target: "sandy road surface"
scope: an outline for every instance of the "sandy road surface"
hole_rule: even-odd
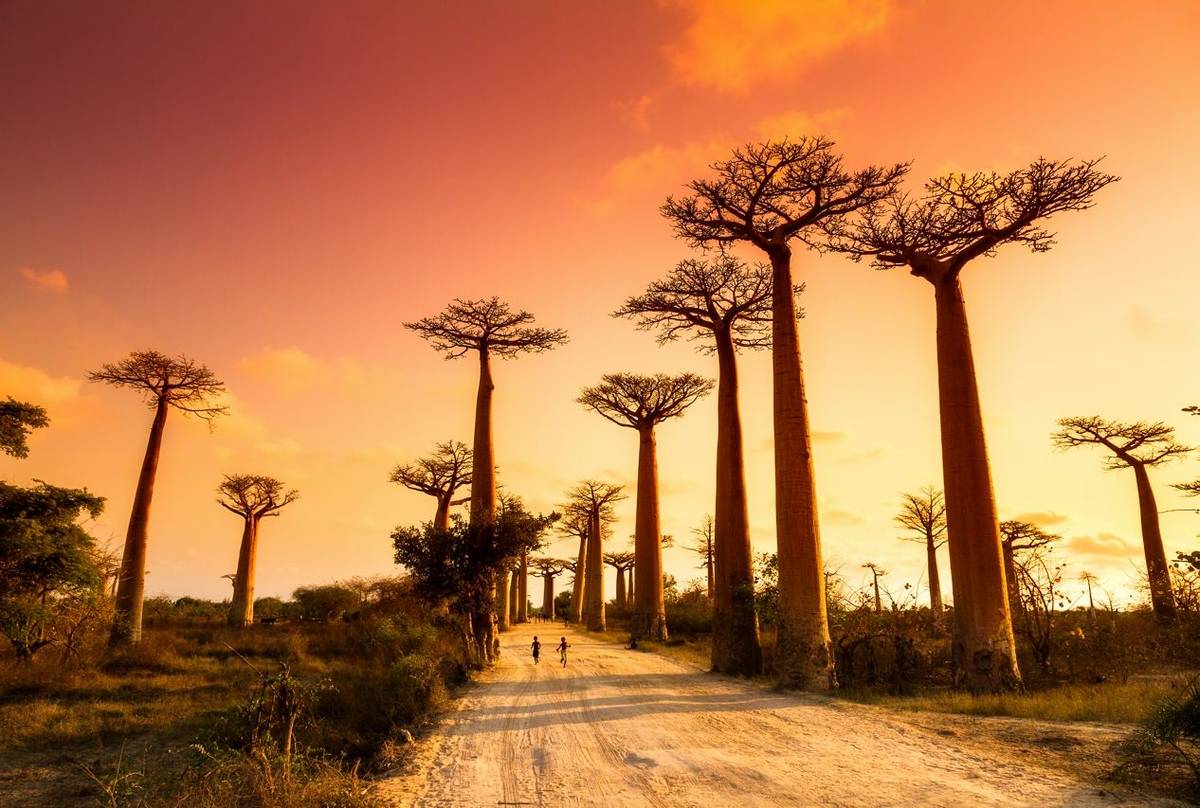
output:
[[[1131,803],[1037,763],[1014,747],[964,744],[906,720],[904,715],[810,696],[775,693],[753,684],[706,674],[649,653],[639,653],[568,630],[569,665],[562,669],[553,650],[564,627],[531,623],[503,635],[502,663],[466,693],[455,713],[421,745],[407,774],[383,782],[384,793],[402,806],[767,806],[788,805],[867,806],[1114,805]],[[542,664],[534,667],[527,650],[535,632],[544,641]]]

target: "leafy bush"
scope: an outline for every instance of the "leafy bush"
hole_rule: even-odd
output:
[[[1190,789],[1193,795],[1200,796],[1200,677],[1192,679],[1179,693],[1166,697],[1156,708],[1153,713],[1122,747],[1123,762],[1113,774],[1120,778],[1140,770],[1158,779],[1171,775],[1171,769],[1183,769],[1190,777]]]

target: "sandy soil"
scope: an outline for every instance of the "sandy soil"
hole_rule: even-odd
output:
[[[768,806],[793,805],[856,806],[1170,805],[1111,792],[1074,774],[1088,767],[1062,765],[1073,757],[1035,748],[1039,737],[1083,744],[1075,736],[1107,730],[1073,725],[1067,738],[1061,725],[1004,721],[1010,739],[994,733],[988,719],[910,715],[804,695],[777,693],[757,684],[707,674],[653,654],[634,651],[566,629],[571,646],[567,668],[561,668],[553,650],[563,626],[529,624],[503,635],[502,662],[464,695],[456,711],[418,747],[406,772],[381,783],[385,795],[402,806]],[[545,642],[541,665],[534,666],[527,649],[535,633]]]

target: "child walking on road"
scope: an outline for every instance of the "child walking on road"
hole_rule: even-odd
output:
[[[532,648],[532,655],[535,665],[539,663],[540,657],[540,643],[538,637],[534,636],[531,648]]]
[[[568,644],[565,637],[562,637],[557,649],[560,655],[561,665],[565,668],[567,664],[567,654]]]

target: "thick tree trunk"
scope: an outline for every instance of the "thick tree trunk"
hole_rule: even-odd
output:
[[[132,507],[123,554],[115,604],[115,613],[109,641],[110,646],[139,643],[141,639],[149,517],[168,406],[164,398],[157,403]]]
[[[495,464],[492,425],[492,404],[494,387],[488,350],[484,347],[479,350],[480,370],[475,417],[470,512],[471,524],[490,524],[496,520],[496,497]],[[498,630],[507,630],[508,575],[506,571],[497,571],[494,593],[495,603],[491,619],[495,626],[487,632],[487,641],[493,650],[496,644],[494,633]],[[489,659],[495,654],[489,651]]]
[[[528,611],[528,552],[524,551],[521,556],[517,591],[518,605],[516,612],[516,622],[521,623],[527,623],[529,618]]]
[[[588,631],[606,631],[606,623],[603,580],[603,539],[598,508],[591,515],[588,533],[588,544],[586,556],[586,579],[584,596],[587,604],[585,620]]]
[[[580,545],[574,575],[570,617],[571,621],[577,624],[582,624],[585,610],[584,605],[587,552],[587,535],[580,537]]]
[[[943,469],[955,618],[954,658],[956,684],[976,692],[993,692],[1019,687],[1021,683],[1016,655],[995,503],[964,301],[958,276],[948,274],[933,280],[936,292],[938,373]]]
[[[628,585],[626,597],[629,603],[636,603],[636,591],[637,587],[635,586],[636,576],[636,563],[628,569]]]
[[[258,519],[251,514],[245,518],[234,585],[234,592],[228,616],[229,624],[236,627],[246,627],[253,625],[254,615],[254,585],[255,579]]]
[[[625,610],[627,607],[626,587],[624,569],[619,567],[614,567],[616,579],[615,603],[618,609]]]
[[[554,592],[554,575],[544,575],[542,613],[544,618],[551,621],[555,619]]]
[[[1173,621],[1176,617],[1176,607],[1171,580],[1161,533],[1157,505],[1145,465],[1136,463],[1133,467],[1137,485],[1142,534],[1152,606],[1155,616],[1161,621]]]
[[[716,555],[715,594],[712,637],[712,666],[715,671],[751,675],[761,672],[762,659],[757,616],[754,605],[753,577],[738,392],[737,368],[733,343],[729,332],[717,332],[716,337],[719,366],[716,495],[714,518],[714,539]],[[644,574],[637,586],[639,596],[646,580]]]
[[[790,250],[785,246],[771,250],[773,274],[772,318],[772,350],[776,520],[779,593],[778,635],[775,666],[779,680],[788,686],[824,689],[836,684],[828,627],[823,562],[819,528],[808,409],[798,335]]]
[[[668,639],[663,586],[662,557],[655,430],[653,423],[639,428],[639,451],[635,527],[635,573],[640,579],[636,588],[637,593],[630,622],[630,634],[637,639],[646,638],[664,641]]]
[[[705,558],[707,578],[707,586],[706,593],[709,600],[712,601],[714,594],[714,559],[713,552],[712,541],[710,538],[709,543],[708,552]]]
[[[940,621],[944,610],[940,582],[937,557],[937,547],[935,539],[931,533],[927,538],[927,564],[931,611],[935,620]]]
[[[449,512],[452,493],[448,493],[437,497],[437,507],[434,520],[434,527],[440,531],[448,531],[449,527]]]
[[[517,617],[518,611],[517,607],[519,596],[519,575],[514,572],[510,572],[510,578],[508,590],[509,594],[508,601],[508,613],[510,625],[519,622]]]

